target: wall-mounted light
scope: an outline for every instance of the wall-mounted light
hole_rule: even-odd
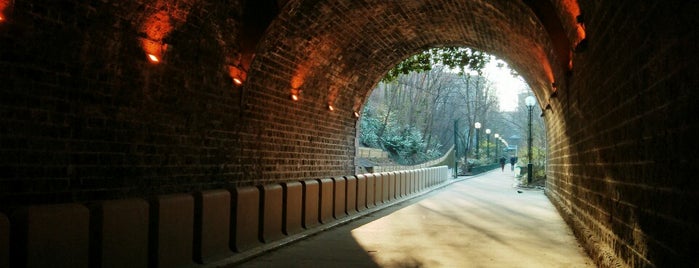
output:
[[[358,111],[354,111],[353,115],[354,115],[355,118],[359,118],[360,117],[360,113]]]
[[[160,61],[160,60],[157,55],[151,54],[147,54],[148,59],[152,62],[155,63],[159,63]]]
[[[579,14],[576,18],[577,26],[577,32],[579,40],[580,40],[576,45],[574,49],[574,52],[578,53],[586,50],[588,45],[588,42],[586,34],[586,29],[585,22],[583,14]]]
[[[236,66],[230,65],[228,67],[229,71],[229,75],[231,78],[235,86],[242,86],[246,79],[247,74],[245,70],[240,66]]]
[[[551,87],[552,85],[552,93],[550,94],[550,98],[556,98],[558,95],[558,90],[556,82],[552,82]]]
[[[334,108],[330,103],[327,107],[329,111],[334,111]]]
[[[301,89],[297,89],[293,88],[292,87],[290,97],[292,101],[298,101],[300,98],[300,94],[302,90]]]
[[[163,56],[167,49],[168,49],[168,45],[163,43],[162,41],[158,41],[145,38],[142,38],[141,42],[148,61],[154,64],[158,64],[163,60]]]

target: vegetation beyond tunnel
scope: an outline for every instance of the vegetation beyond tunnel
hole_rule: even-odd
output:
[[[0,0],[0,214],[8,216],[35,204],[52,211],[50,205],[70,203],[69,210],[86,220],[84,203],[137,198],[156,202],[168,194],[191,201],[190,193],[355,175],[356,132],[363,106],[372,91],[393,67],[412,55],[433,47],[468,47],[494,55],[519,72],[537,100],[535,115],[543,113],[546,132],[546,193],[599,266],[672,267],[697,267],[699,232],[699,183],[696,179],[697,150],[699,82],[696,47],[699,32],[698,1],[568,0],[416,0],[394,1],[276,0],[28,1]],[[89,229],[89,220],[68,227]],[[0,232],[8,225],[0,219]]]

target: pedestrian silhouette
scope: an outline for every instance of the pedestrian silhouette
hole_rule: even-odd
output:
[[[506,161],[505,157],[504,156],[500,158],[499,160],[500,166],[501,164],[501,169],[504,173],[504,168]]]

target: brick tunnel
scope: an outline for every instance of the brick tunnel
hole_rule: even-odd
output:
[[[31,255],[26,237],[31,233],[26,209],[61,204],[82,204],[88,208],[107,200],[158,200],[157,197],[354,175],[358,113],[372,89],[390,68],[409,56],[432,47],[459,46],[475,48],[502,58],[522,75],[537,98],[546,123],[548,151],[546,193],[598,266],[696,266],[699,232],[699,183],[696,179],[697,151],[697,76],[696,53],[699,5],[690,1],[461,0],[355,1],[262,0],[41,1],[0,0],[0,238],[0,267],[29,265],[23,258]]]

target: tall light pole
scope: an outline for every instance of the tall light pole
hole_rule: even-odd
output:
[[[528,138],[528,165],[527,184],[530,184],[532,181],[532,172],[533,167],[532,160],[532,111],[534,106],[536,102],[535,98],[533,96],[529,96],[525,98],[525,105],[527,106],[529,114],[528,127],[529,131]]]
[[[456,178],[458,177],[458,161],[459,157],[458,152],[459,152],[458,143],[458,119],[454,120],[454,170],[453,177]]]
[[[499,143],[500,143],[499,139],[500,137],[498,133],[495,133],[494,135],[496,147],[494,156],[495,162],[498,162],[498,154],[500,153],[499,148]]]
[[[481,126],[481,124],[480,122],[476,122],[474,125],[476,129],[476,148],[475,155],[476,159],[479,159],[479,134]]]
[[[487,150],[486,153],[486,159],[489,160],[490,160],[489,157],[490,157],[489,152],[489,143],[491,131],[490,129],[486,129],[485,131],[487,136],[486,149]]]

